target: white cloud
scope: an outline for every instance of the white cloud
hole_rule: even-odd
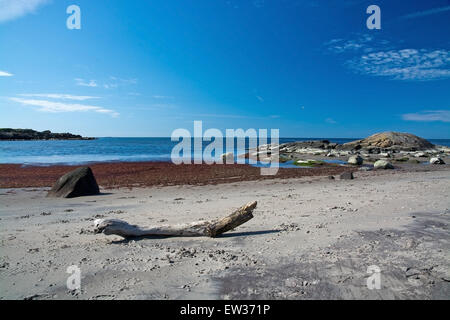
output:
[[[99,97],[89,96],[80,96],[65,94],[19,94],[19,96],[28,97],[33,97],[46,98],[53,99],[72,100],[81,101],[93,99],[99,99]]]
[[[435,14],[448,11],[450,10],[450,6],[444,6],[446,7],[433,8],[433,9],[417,12],[405,15],[399,18],[402,19],[411,19],[426,16]]]
[[[426,111],[415,113],[402,114],[402,119],[406,121],[432,122],[450,122],[450,110],[428,110],[430,111]]]
[[[336,124],[337,123],[334,119],[330,118],[326,118],[325,121],[326,122],[330,124]]]
[[[41,6],[49,2],[48,0],[0,0],[0,23],[16,19],[25,15],[29,13],[34,13]]]
[[[10,77],[14,75],[10,73],[9,72],[3,71],[1,71],[0,69],[0,77]]]
[[[392,45],[390,41],[374,39],[371,35],[359,35],[357,39],[353,40],[334,39],[324,44],[328,50],[334,53],[346,56],[346,60],[344,64],[356,73],[386,77],[397,80],[423,81],[444,79],[450,77],[450,51],[443,49],[416,49],[412,48],[400,49],[395,49]]]
[[[10,100],[26,105],[38,107],[38,111],[45,112],[55,113],[68,112],[90,112],[88,111],[105,114],[108,114],[114,117],[120,116],[118,115],[120,114],[112,110],[101,107],[88,105],[77,104],[73,104],[43,100],[26,99],[11,97]]]
[[[86,82],[86,80],[78,78],[77,78],[73,80],[77,81],[76,82],[76,85],[80,86],[93,87],[97,87],[98,85],[96,81],[97,80],[91,80],[88,82]]]
[[[377,76],[383,76],[398,80],[413,80],[422,81],[443,79],[450,77],[450,51],[444,50],[434,50],[434,51],[423,49],[404,49],[398,50],[381,51],[364,55],[347,61],[347,66],[357,72]]]

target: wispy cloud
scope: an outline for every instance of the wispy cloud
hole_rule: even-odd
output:
[[[406,121],[430,122],[450,122],[450,110],[427,110],[429,111],[425,111],[416,113],[410,113],[404,114],[402,115],[402,119]]]
[[[83,96],[64,94],[19,94],[19,96],[26,97],[33,97],[46,98],[55,99],[70,100],[83,101],[93,99],[99,99],[99,97],[89,96]]]
[[[359,35],[354,39],[347,39],[347,40],[339,38],[337,39],[333,39],[329,41],[324,43],[328,50],[335,53],[342,53],[350,51],[354,52],[360,50],[364,50],[365,52],[372,51],[372,48],[368,45],[373,39],[373,37],[364,33],[363,35]]]
[[[94,112],[103,114],[107,114],[111,116],[116,117],[120,115],[116,111],[97,106],[88,105],[80,104],[74,104],[62,102],[49,101],[45,100],[27,99],[12,97],[8,98],[12,101],[20,103],[24,105],[38,107],[38,111],[45,112],[55,113],[70,112]]]
[[[156,95],[151,96],[155,99],[173,99],[175,98],[171,96],[157,95]]]
[[[336,124],[337,123],[334,119],[330,118],[326,118],[325,121],[327,123],[332,124]]]
[[[29,13],[34,13],[41,6],[49,2],[48,0],[0,0],[0,23],[16,19],[25,15]]]
[[[120,87],[118,86],[132,85],[137,83],[139,79],[124,79],[111,76],[106,80],[102,81],[93,80],[95,79],[88,80],[81,78],[75,78],[76,85],[80,86],[93,87],[102,87],[106,89],[114,89]]]
[[[3,71],[1,71],[0,69],[0,77],[10,77],[14,75],[10,73],[9,72]]]
[[[136,79],[124,79],[112,76],[110,76],[108,81],[103,84],[103,87],[107,89],[112,89],[117,88],[120,86],[129,85],[133,85],[137,83],[139,81]]]
[[[257,95],[256,94],[256,98],[262,103],[265,101],[261,96]]]
[[[448,11],[450,10],[450,6],[443,6],[445,7],[440,7],[422,11],[417,12],[408,14],[400,17],[400,19],[411,19],[426,16],[432,15]]]
[[[425,81],[445,79],[450,77],[450,51],[445,49],[416,49],[412,48],[396,49],[390,41],[375,39],[371,36],[367,35],[359,35],[354,39],[345,40],[343,39],[334,39],[324,44],[329,51],[344,56],[346,60],[344,64],[353,71],[357,73],[375,76],[387,77],[394,80]]]
[[[361,73],[377,76],[389,77],[395,80],[411,80],[422,81],[443,79],[450,77],[450,51],[446,50],[435,50],[433,51],[425,49],[415,50],[417,49],[405,49],[401,50],[397,50],[383,51],[372,53],[347,61],[346,65],[355,71]]]
[[[83,79],[79,78],[75,78],[77,79],[74,79],[76,83],[76,85],[80,86],[93,87],[97,87],[98,85],[96,81],[97,80],[91,80],[87,81]]]

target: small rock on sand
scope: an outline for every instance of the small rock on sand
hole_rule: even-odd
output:
[[[377,169],[394,169],[394,166],[389,162],[385,160],[379,160],[374,163],[374,168]]]
[[[363,163],[363,158],[361,156],[357,155],[358,156],[351,156],[348,160],[347,162],[350,164],[355,165],[362,165]]]
[[[430,159],[430,164],[445,164],[445,162],[439,157],[434,157]]]
[[[350,180],[354,179],[354,177],[353,172],[345,172],[340,175],[340,179],[345,180]]]

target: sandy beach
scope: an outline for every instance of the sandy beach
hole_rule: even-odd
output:
[[[356,171],[354,180],[339,180],[338,171],[311,172],[315,169],[298,169],[280,178],[223,180],[220,184],[206,184],[209,178],[197,183],[187,184],[183,177],[173,186],[157,183],[131,188],[140,181],[125,178],[119,183],[107,183],[107,174],[94,165],[93,169],[102,191],[102,195],[69,199],[45,198],[50,184],[64,170],[58,167],[26,168],[0,166],[2,188],[0,192],[0,238],[2,249],[0,255],[0,299],[450,299],[450,236],[448,230],[450,207],[450,165],[424,166],[411,170],[405,167],[394,170],[362,172]],[[138,238],[133,240],[93,233],[93,220],[100,218],[116,218],[144,226],[181,223],[223,217],[248,201],[259,201],[253,219],[236,229],[217,238]],[[67,266],[76,265],[81,269],[81,291],[69,291],[66,286]],[[369,290],[366,284],[368,267],[373,265],[380,267],[381,289]],[[18,178],[32,169],[35,179]],[[4,177],[17,174],[15,186]],[[24,186],[20,181],[41,182]],[[232,169],[226,177],[234,177]],[[337,175],[335,180],[330,179],[328,175]]]

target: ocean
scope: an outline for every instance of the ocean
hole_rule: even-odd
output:
[[[5,164],[44,165],[67,164],[74,165],[98,162],[111,162],[122,161],[126,162],[147,161],[171,161],[171,154],[173,147],[179,143],[174,142],[169,138],[100,138],[96,140],[71,140],[29,141],[0,141],[0,163]],[[328,140],[335,143],[344,143],[359,139],[313,138],[280,138],[278,142],[283,143],[296,141],[319,140]],[[428,139],[432,144],[450,146],[450,139]],[[238,148],[235,142],[234,155],[245,153],[245,148]],[[211,142],[203,142],[203,150],[207,145]],[[192,150],[191,157],[196,155]],[[225,141],[223,145],[225,149]]]

